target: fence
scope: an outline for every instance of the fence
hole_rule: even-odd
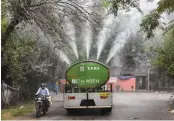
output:
[[[12,87],[8,85],[3,82],[2,81],[1,88],[1,108],[4,109],[2,108],[7,108],[11,105],[16,105],[18,103],[19,99],[19,88],[17,89]]]

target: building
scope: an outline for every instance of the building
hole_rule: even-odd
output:
[[[136,90],[144,90],[148,89],[147,75],[147,73],[144,73],[140,71],[136,71],[135,73],[134,71],[134,74],[136,78]]]
[[[110,72],[110,78],[107,83],[106,85],[108,90],[109,88],[110,90],[110,86],[112,83],[112,87],[113,91],[129,91],[142,90],[146,90],[148,89],[147,74],[146,72],[143,72],[139,70],[134,71],[126,70],[122,71],[122,68],[115,66],[109,68]],[[66,83],[66,80],[65,79],[61,79],[60,82],[60,91],[63,91],[65,83]],[[151,83],[152,84],[153,80]]]
[[[133,71],[129,70],[122,70],[122,68],[115,66],[114,67],[110,67],[110,73],[112,77],[118,77],[117,80],[117,86],[120,85],[122,85],[122,87],[126,88],[127,92],[129,89],[129,92],[132,88],[131,89],[129,88],[133,86],[133,90],[144,90],[148,89],[147,73],[147,72],[144,71],[144,72],[140,70]],[[121,77],[122,79],[119,78]],[[123,79],[124,78],[126,79]]]

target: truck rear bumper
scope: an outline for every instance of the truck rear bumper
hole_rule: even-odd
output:
[[[99,109],[97,108],[112,108],[112,106],[110,105],[106,105],[108,106],[64,106],[65,109],[84,109],[95,108]]]

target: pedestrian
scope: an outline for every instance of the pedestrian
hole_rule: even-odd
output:
[[[58,93],[58,82],[56,82],[55,88],[56,96]]]

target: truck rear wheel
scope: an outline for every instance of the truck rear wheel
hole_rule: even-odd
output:
[[[112,111],[112,108],[110,108],[106,110],[108,110],[108,112],[110,112]]]
[[[68,114],[72,114],[74,111],[74,109],[66,109]]]
[[[100,109],[100,111],[101,115],[107,114],[105,113],[107,112],[106,109]]]
[[[112,108],[106,108],[108,109],[103,108],[105,109],[100,109],[101,115],[104,115],[111,112],[112,110]]]

